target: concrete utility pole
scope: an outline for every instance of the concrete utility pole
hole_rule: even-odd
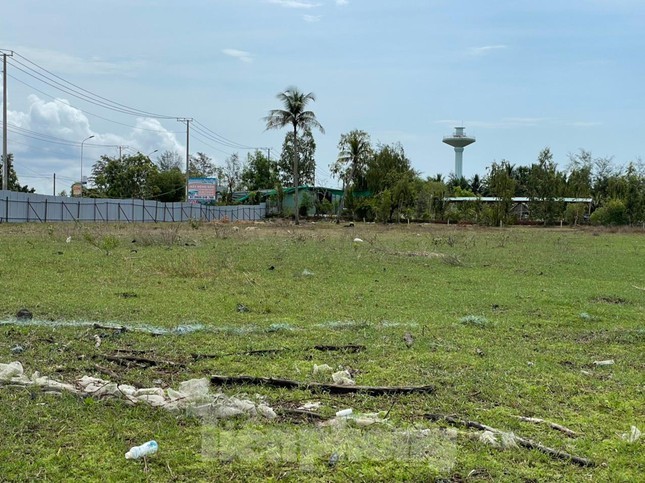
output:
[[[9,172],[7,148],[7,56],[13,56],[13,51],[9,51],[9,53],[3,52],[3,125],[3,141],[2,162],[3,168],[2,187],[3,191],[8,189],[8,182]]]
[[[190,124],[194,120],[191,118],[177,118],[177,122],[181,122],[186,124],[186,162],[185,185],[185,201],[188,201],[189,193],[189,166],[190,156],[189,152],[190,130]]]

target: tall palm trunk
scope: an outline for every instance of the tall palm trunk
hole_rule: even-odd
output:
[[[298,189],[299,185],[298,166],[298,148],[297,129],[297,125],[294,124],[294,139],[293,162],[294,188],[294,194],[295,216],[295,224],[298,225],[299,223],[299,210]]]

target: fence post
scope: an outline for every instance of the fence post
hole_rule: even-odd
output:
[[[44,221],[47,222],[48,206],[48,201],[46,197],[45,200],[45,206]]]

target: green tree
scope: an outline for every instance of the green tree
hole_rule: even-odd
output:
[[[278,182],[278,164],[263,154],[259,149],[252,153],[248,153],[247,160],[241,175],[242,183],[246,189],[253,191],[263,189],[270,189],[275,187]]]
[[[181,170],[183,159],[181,155],[176,151],[167,150],[158,155],[156,163],[160,172],[170,171],[174,169],[178,169]]]
[[[635,163],[629,163],[625,176],[626,182],[625,204],[626,214],[630,224],[634,225],[635,223],[645,222],[645,176],[640,174]]]
[[[189,166],[189,178],[195,178],[212,177],[221,178],[222,172],[213,162],[212,158],[202,152],[198,152],[190,157]]]
[[[173,169],[151,173],[149,179],[148,178],[150,198],[162,202],[176,202],[183,201],[185,197],[185,175],[178,167]]]
[[[238,154],[234,153],[225,160],[225,164],[222,170],[222,185],[226,188],[226,192],[224,198],[227,203],[231,203],[233,200],[233,192],[241,188],[242,165]]]
[[[296,159],[296,163],[298,167],[298,185],[314,185],[315,181],[315,156],[316,144],[310,129],[306,128],[298,135],[297,143],[294,143],[294,134],[290,132],[286,134],[283,144],[280,158],[278,162],[278,170],[280,182],[286,186],[294,184],[293,169],[293,160]]]
[[[353,130],[346,134],[342,134],[338,144],[339,154],[337,161],[330,166],[331,174],[336,177],[342,180],[344,192],[339,211],[339,216],[341,215],[346,203],[349,193],[365,187],[365,175],[368,162],[373,153],[369,135],[365,131]]]
[[[36,188],[30,188],[26,185],[20,185],[13,164],[13,153],[7,153],[8,169],[8,176],[7,187],[9,191],[16,191],[28,193],[34,193]],[[2,186],[4,167],[2,163],[0,163],[0,187]]]
[[[279,109],[271,110],[265,119],[266,125],[266,129],[280,129],[288,126],[292,127],[294,149],[292,162],[293,174],[295,213],[295,223],[299,224],[298,205],[298,185],[299,181],[298,156],[298,132],[300,129],[317,128],[324,134],[324,130],[312,111],[307,110],[307,103],[315,101],[315,95],[312,93],[304,94],[294,87],[289,87],[285,91],[278,94],[277,97],[283,105],[283,109]]]
[[[103,155],[94,165],[92,169],[92,179],[98,192],[103,196],[111,198],[131,198],[148,199],[154,195],[154,184],[150,182],[158,172],[158,168],[146,155],[139,154],[118,158],[113,158]]]
[[[513,197],[516,189],[516,180],[511,176],[512,171],[508,162],[503,160],[499,164],[495,162],[491,165],[489,174],[485,182],[488,192],[499,199],[493,205],[490,214],[489,225],[497,226],[503,223],[509,224],[512,220]]]
[[[580,149],[579,153],[569,155],[569,160],[568,173],[566,181],[566,195],[571,197],[580,198],[590,197],[592,188],[592,178],[593,160],[590,152]]]
[[[529,195],[531,206],[531,215],[536,219],[542,220],[545,225],[554,223],[558,218],[562,216],[564,209],[564,203],[560,200],[565,184],[564,175],[558,172],[557,167],[553,160],[553,155],[548,147],[540,151],[537,162],[531,166],[531,170],[529,178]]]
[[[398,209],[400,214],[404,209],[413,208],[416,195],[414,183],[418,175],[412,168],[409,160],[405,155],[403,147],[399,144],[392,145],[379,145],[368,162],[365,177],[368,190],[375,194],[379,200],[378,214],[381,221],[391,222],[395,211]],[[382,217],[385,212],[389,213],[387,217]],[[390,203],[387,210],[385,204]],[[387,194],[380,196],[386,190]]]

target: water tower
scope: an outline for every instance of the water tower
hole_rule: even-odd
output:
[[[454,173],[456,178],[459,179],[463,176],[462,172],[463,156],[463,152],[465,147],[475,142],[476,138],[466,136],[464,132],[465,127],[455,127],[455,133],[451,136],[446,136],[443,138],[443,142],[454,147],[455,155],[455,168]]]

